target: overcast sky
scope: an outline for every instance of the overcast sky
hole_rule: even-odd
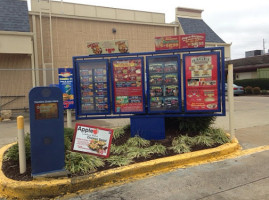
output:
[[[258,50],[263,50],[263,44],[265,44],[266,53],[268,52],[269,46],[269,0],[227,0],[223,1],[203,0],[166,0],[162,1],[152,0],[131,0],[133,1],[124,0],[64,0],[64,2],[69,2],[101,6],[119,8],[137,10],[154,12],[165,13],[166,24],[174,21],[175,15],[175,7],[181,7],[194,8],[203,10],[202,17],[205,22],[227,43],[232,43],[231,50],[231,55],[232,59],[241,58],[245,57],[245,51]]]

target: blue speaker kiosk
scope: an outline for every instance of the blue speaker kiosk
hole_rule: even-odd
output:
[[[44,176],[47,174],[49,174],[65,172],[64,165],[65,167],[64,131],[63,97],[61,90],[57,87],[35,87],[30,91],[29,96],[30,120],[31,148],[31,158],[32,176]]]

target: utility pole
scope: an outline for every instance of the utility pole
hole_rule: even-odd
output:
[[[265,39],[263,37],[263,54],[267,53],[265,51]]]

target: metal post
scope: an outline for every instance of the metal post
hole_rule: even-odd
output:
[[[17,119],[18,138],[19,155],[19,162],[20,174],[22,174],[26,172],[26,157],[25,148],[24,131],[24,117],[22,116],[18,116]]]
[[[67,126],[68,128],[72,128],[72,120],[71,109],[67,109]]]
[[[234,119],[234,100],[233,83],[233,64],[229,64],[228,67],[228,96],[229,112],[229,130],[231,135],[231,139],[234,139],[235,137]]]

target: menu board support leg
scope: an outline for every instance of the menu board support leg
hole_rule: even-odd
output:
[[[165,139],[165,121],[164,117],[152,117],[154,118],[146,117],[138,117],[134,116],[130,118],[131,120],[131,137],[137,136],[136,135],[148,140],[158,140]]]

